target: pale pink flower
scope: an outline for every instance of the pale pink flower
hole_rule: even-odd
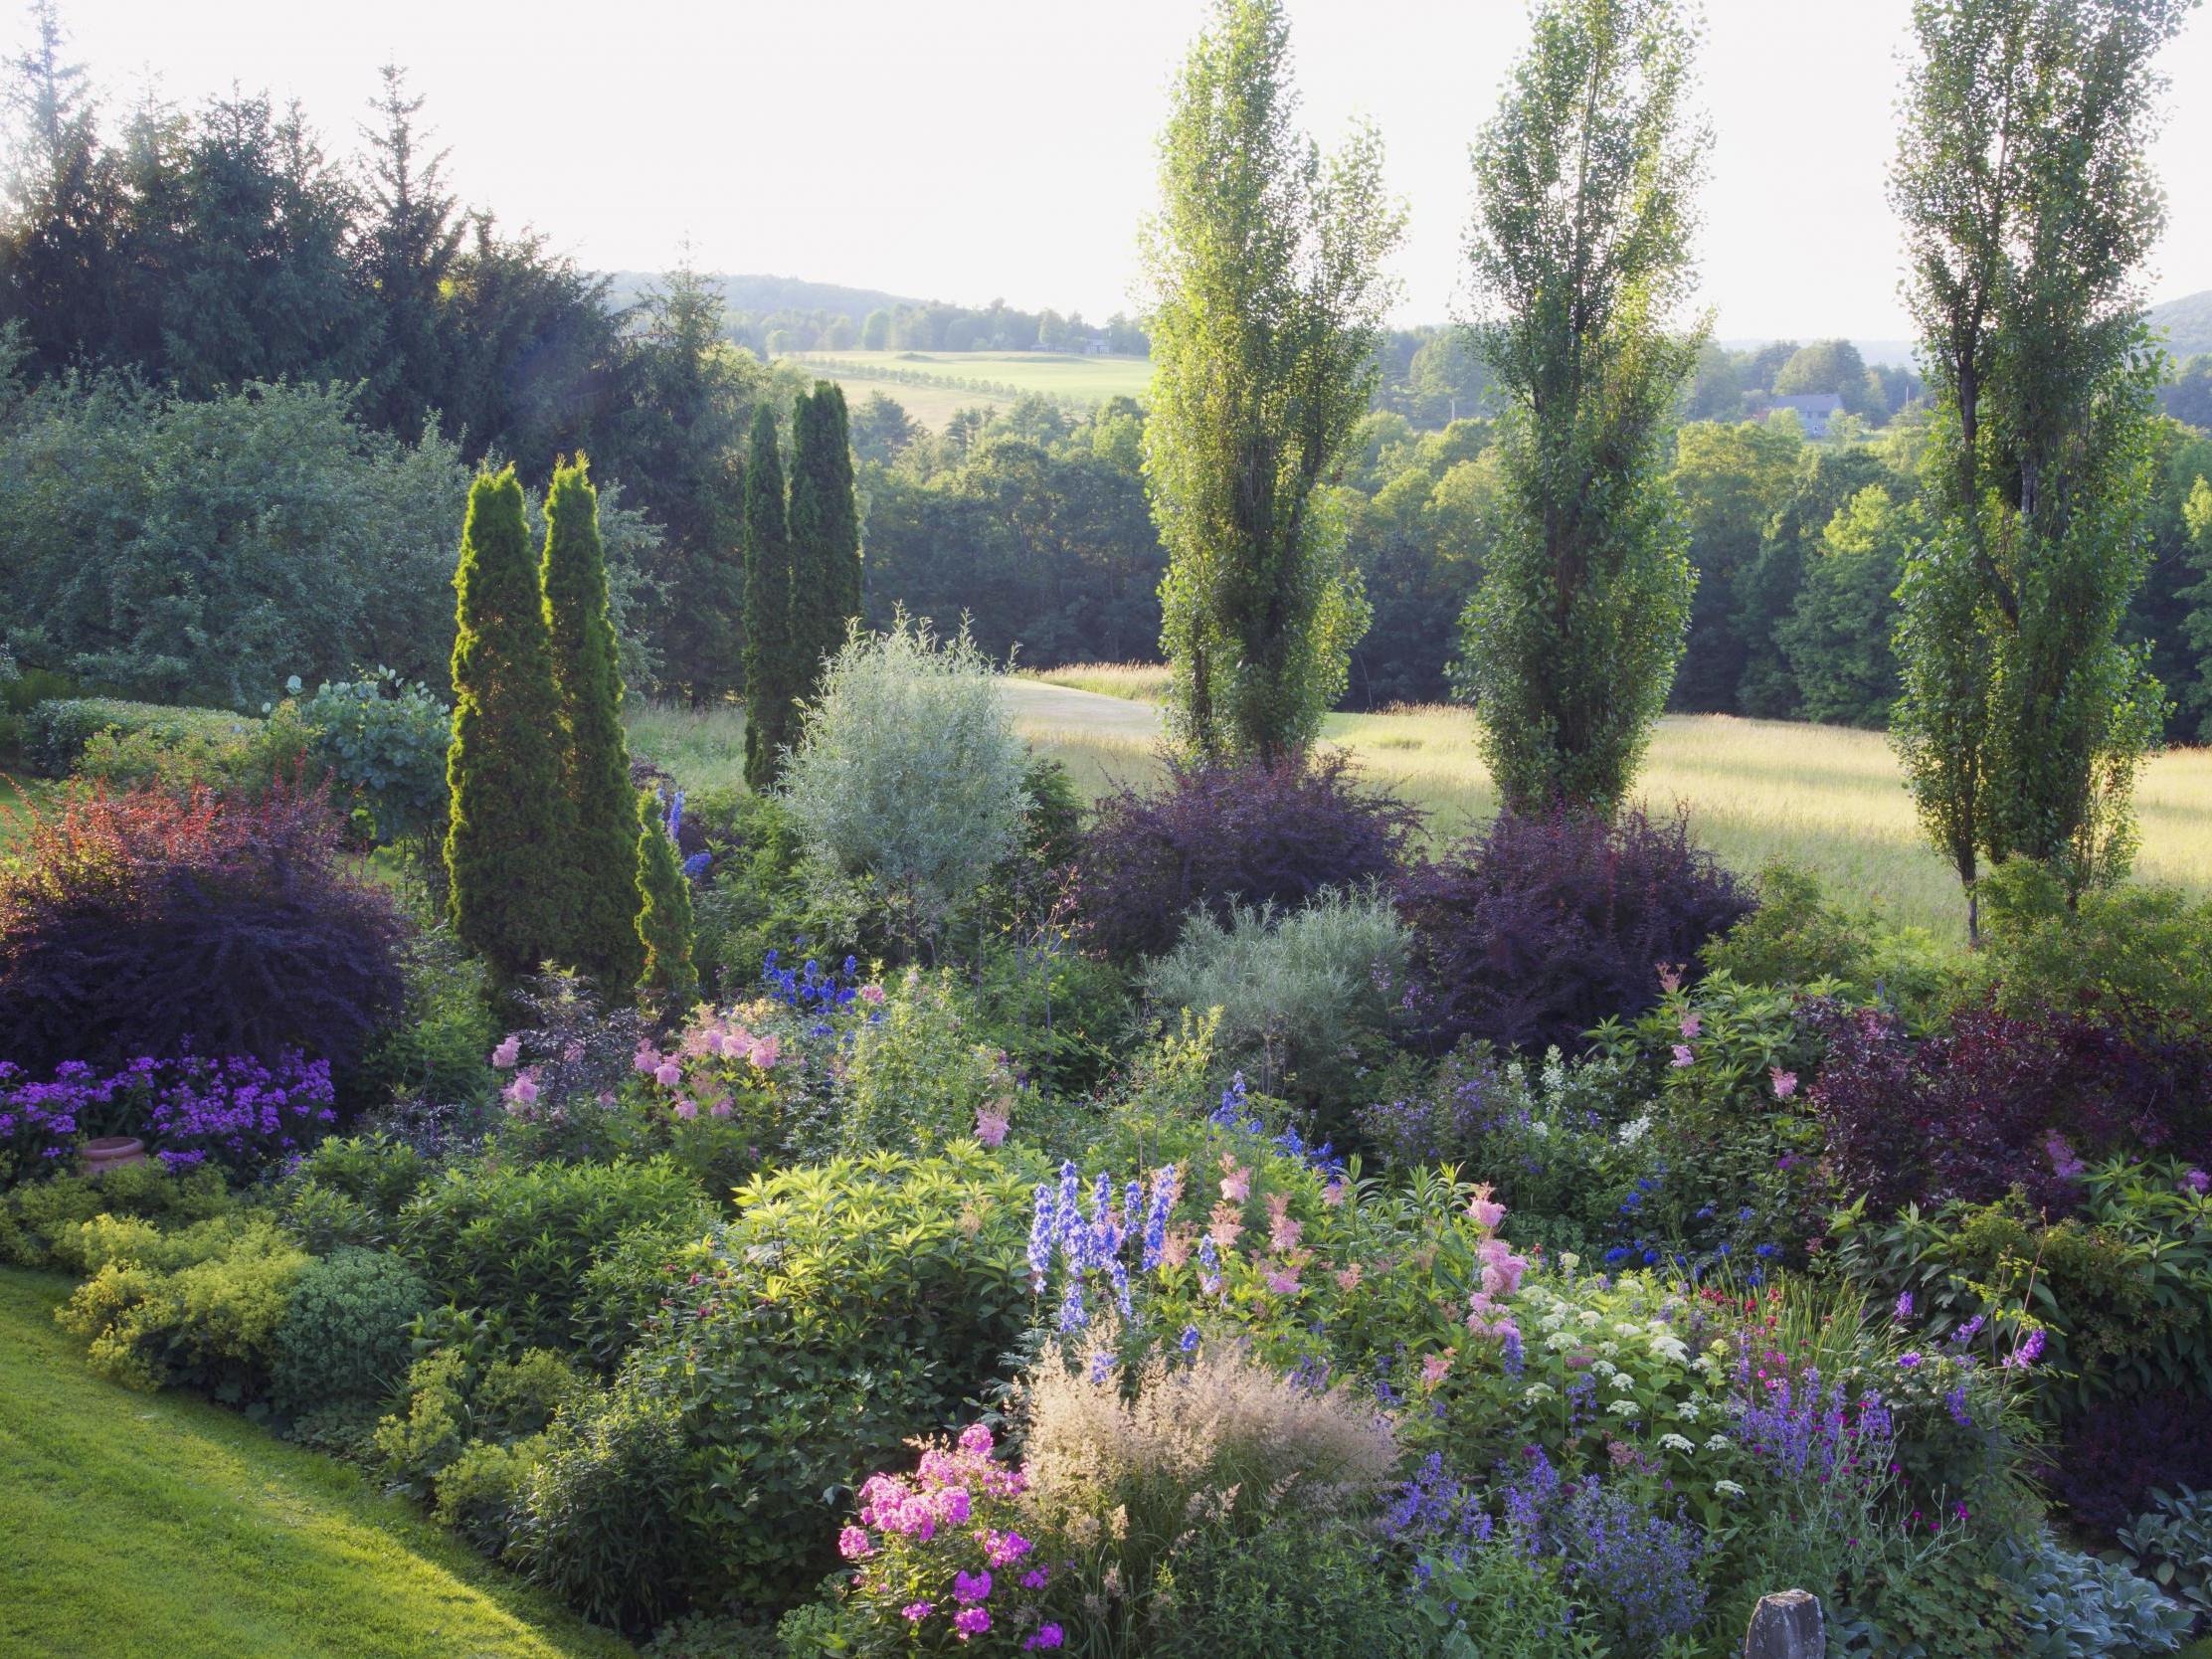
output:
[[[780,1038],[772,1032],[769,1036],[753,1039],[748,1056],[751,1064],[758,1069],[771,1069],[777,1064],[780,1056]]]
[[[696,1118],[698,1111],[696,1103],[687,1097],[679,1095],[673,1103],[674,1114],[680,1119],[690,1121]]]
[[[532,1069],[520,1072],[507,1087],[505,1094],[510,1103],[518,1107],[527,1108],[535,1104],[539,1098],[539,1088]]]
[[[1334,1276],[1340,1290],[1348,1293],[1356,1289],[1361,1281],[1363,1273],[1362,1263],[1354,1263],[1336,1272]]]
[[[1485,1232],[1493,1231],[1502,1221],[1506,1213],[1506,1206],[1494,1199],[1492,1184],[1485,1183],[1476,1188],[1468,1205],[1468,1214],[1478,1228]]]
[[[1682,983],[1682,966],[1678,964],[1658,963],[1655,967],[1662,990],[1670,995],[1679,990]]]
[[[1702,1032],[1702,1017],[1697,1013],[1692,1012],[1685,1014],[1680,1021],[1680,1031],[1685,1040],[1695,1040]]]
[[[1250,1192],[1251,1170],[1237,1164],[1232,1156],[1224,1153],[1219,1161],[1224,1175],[1219,1185],[1221,1194],[1225,1199],[1240,1203],[1248,1199]]]
[[[1271,1247],[1279,1251],[1286,1251],[1296,1246],[1303,1231],[1302,1223],[1289,1216],[1287,1196],[1277,1194],[1268,1196],[1265,1201],[1271,1217],[1270,1234]]]
[[[860,1000],[871,1005],[881,1005],[886,999],[885,991],[880,985],[870,984],[859,988],[858,995]]]
[[[641,1043],[634,1057],[634,1066],[639,1072],[649,1075],[653,1074],[661,1063],[661,1057],[649,1042]]]
[[[984,1146],[996,1148],[1002,1144],[1009,1131],[1010,1119],[1004,1102],[986,1102],[976,1111],[975,1136]]]
[[[1211,1211],[1208,1232],[1217,1248],[1225,1251],[1233,1246],[1243,1227],[1240,1212],[1228,1202],[1217,1202]]]
[[[682,1074],[681,1065],[673,1058],[668,1058],[663,1060],[653,1072],[654,1080],[663,1087],[673,1088],[680,1082]]]
[[[727,1094],[722,1094],[708,1108],[711,1115],[717,1118],[727,1118],[733,1114],[732,1098]]]
[[[1774,1095],[1778,1099],[1788,1099],[1796,1092],[1799,1080],[1795,1072],[1776,1066],[1770,1068],[1770,1078]]]
[[[1294,1294],[1301,1289],[1299,1270],[1295,1264],[1268,1264],[1264,1270],[1265,1281],[1269,1289],[1277,1294],[1286,1295]]]
[[[1332,1207],[1340,1206],[1344,1202],[1346,1196],[1346,1183],[1341,1177],[1328,1182],[1322,1190],[1322,1198],[1325,1205]]]
[[[1695,1063],[1695,1054],[1688,1045],[1677,1043],[1672,1048],[1673,1057],[1670,1063],[1673,1068],[1686,1068]]]
[[[490,1057],[490,1065],[501,1070],[512,1068],[518,1062],[520,1043],[519,1035],[510,1033],[493,1050]]]
[[[1432,1389],[1442,1382],[1452,1367],[1455,1350],[1448,1349],[1440,1353],[1433,1353],[1424,1357],[1422,1364],[1422,1386]]]

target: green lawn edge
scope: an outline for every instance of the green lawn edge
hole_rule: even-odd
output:
[[[474,1553],[402,1500],[379,1495],[355,1469],[284,1443],[242,1416],[193,1397],[137,1394],[92,1375],[79,1345],[52,1321],[72,1286],[62,1276],[0,1268],[0,1652],[17,1659],[622,1659],[635,1651],[617,1637],[589,1626]]]

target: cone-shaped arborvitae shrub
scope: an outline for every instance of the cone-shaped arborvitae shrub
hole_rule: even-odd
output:
[[[636,931],[645,952],[640,986],[649,999],[671,1015],[685,1013],[697,998],[698,984],[692,956],[692,913],[688,883],[682,869],[680,853],[667,827],[664,809],[654,791],[641,791],[636,804],[635,880],[643,901],[636,920]]]
[[[448,766],[452,820],[446,843],[450,911],[460,939],[489,962],[497,979],[508,984],[563,956],[571,935],[567,885],[557,853],[573,833],[573,818],[562,786],[558,696],[554,683],[538,565],[530,550],[522,493],[511,466],[498,474],[480,474],[471,486],[457,577],[458,633],[453,659],[455,714]]]
[[[781,769],[783,747],[792,740],[796,643],[793,637],[793,576],[782,466],[773,412],[765,402],[755,412],[744,491],[745,583],[746,782],[758,790],[772,784]]]
[[[555,853],[565,870],[573,932],[566,958],[615,1001],[625,1000],[642,973],[644,952],[637,925],[641,899],[636,870],[637,815],[621,712],[623,694],[615,635],[609,613],[604,553],[598,525],[597,497],[583,457],[556,470],[546,501],[547,538],[542,573],[552,662],[565,742],[563,780],[576,830]]]
[[[802,394],[796,405],[789,523],[792,550],[794,637],[799,652],[794,689],[798,696],[812,696],[823,662],[843,646],[848,620],[861,614],[861,578],[858,517],[849,445],[848,420],[842,390],[832,382],[818,381],[812,396]]]

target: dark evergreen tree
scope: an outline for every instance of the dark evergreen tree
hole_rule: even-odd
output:
[[[635,887],[643,899],[634,924],[644,955],[640,988],[670,1015],[687,1011],[698,996],[698,984],[692,956],[692,907],[678,849],[667,828],[660,800],[648,789],[638,793],[635,824]]]
[[[764,402],[755,411],[744,488],[744,666],[747,719],[745,777],[756,790],[772,784],[781,769],[781,748],[790,742],[798,650],[794,636],[794,579],[783,475],[774,411]]]
[[[547,853],[564,865],[573,932],[564,957],[617,1001],[628,995],[644,967],[637,921],[641,901],[636,876],[636,815],[624,729],[616,638],[609,614],[605,559],[598,526],[597,493],[589,480],[587,461],[580,456],[575,464],[557,468],[546,499],[547,536],[542,573],[554,683],[560,699],[564,790],[576,823],[572,835]]]
[[[379,71],[384,90],[370,104],[380,123],[363,130],[371,149],[369,199],[372,215],[358,233],[359,255],[379,323],[379,361],[371,384],[375,416],[390,431],[419,428],[428,410],[443,403],[454,349],[446,289],[467,224],[444,184],[445,151],[426,152],[417,120],[424,97],[407,95],[405,71],[388,64]]]
[[[454,734],[447,764],[452,816],[446,845],[451,915],[462,944],[486,958],[500,982],[508,985],[559,955],[572,933],[566,909],[567,886],[558,852],[574,834],[574,821],[561,785],[559,715],[538,566],[529,549],[522,491],[511,466],[496,474],[480,473],[470,491],[458,571],[458,635],[453,658]]]
[[[811,696],[823,660],[842,646],[849,621],[862,615],[858,515],[853,476],[847,412],[842,390],[832,382],[818,380],[811,396],[803,393],[796,401],[789,519],[793,589],[794,693]]]

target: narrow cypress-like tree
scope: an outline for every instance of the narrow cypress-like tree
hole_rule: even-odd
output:
[[[755,412],[744,491],[744,663],[747,719],[745,777],[758,790],[773,784],[782,766],[782,748],[790,742],[797,645],[794,639],[793,572],[783,474],[774,412],[765,402]]]
[[[557,854],[575,828],[561,777],[559,715],[538,566],[529,546],[521,488],[511,465],[496,475],[479,473],[470,490],[457,577],[458,633],[453,659],[455,711],[448,767],[452,819],[445,847],[452,919],[461,943],[486,958],[503,986],[564,955],[571,934],[567,884]]]
[[[1462,619],[1462,672],[1480,710],[1482,750],[1510,812],[1548,811],[1558,804],[1609,814],[1630,785],[1683,649],[1695,582],[1680,503],[1665,474],[1665,439],[1682,384],[1696,362],[1703,329],[1676,330],[1673,314],[1695,283],[1689,244],[1706,135],[1687,113],[1696,28],[1678,0],[1539,0],[1532,45],[1512,74],[1498,111],[1473,145],[1478,205],[1468,248],[1483,315],[1474,333],[1505,409],[1499,444],[1505,481],[1481,585]]]
[[[793,690],[801,697],[812,695],[825,659],[835,654],[844,643],[848,621],[862,614],[858,516],[850,455],[847,409],[841,389],[833,382],[818,381],[811,396],[802,393],[795,408],[793,468],[790,491],[789,529],[792,551],[794,635],[799,653]]]
[[[665,825],[661,803],[653,790],[640,791],[635,807],[634,887],[643,900],[635,918],[635,931],[644,951],[640,988],[668,1014],[682,1014],[695,1000],[699,989],[692,956],[692,913],[687,880],[682,871],[678,850]]]
[[[1198,753],[1251,755],[1272,762],[1303,754],[1347,680],[1350,651],[1371,616],[1324,489],[1372,399],[1381,329],[1395,290],[1382,266],[1402,234],[1403,214],[1384,192],[1380,137],[1364,126],[1327,162],[1298,127],[1283,0],[1215,0],[1179,77],[1161,146],[1161,209],[1147,236],[1155,377],[1144,437],[1147,492],[1171,564],[1162,585],[1163,645],[1174,668],[1168,718],[1177,740]]]
[[[2049,865],[2072,893],[2125,873],[2134,846],[2131,786],[2161,720],[2163,695],[2141,650],[2122,640],[2129,604],[2146,571],[2159,356],[2145,331],[2137,273],[2164,228],[2163,197],[2147,161],[2165,87],[2153,59],[2187,20],[2183,0],[1917,0],[1918,59],[1908,84],[1893,192],[1905,230],[1911,275],[1907,286],[1936,407],[1926,473],[1934,532],[1908,563],[1898,644],[1904,689],[1891,726],[1926,827],[1961,874],[1973,937],[1978,860],[2022,855]]]
[[[556,469],[545,503],[547,530],[542,576],[554,680],[560,702],[564,789],[576,824],[573,834],[546,855],[560,861],[569,887],[570,946],[563,956],[615,1001],[626,998],[642,972],[643,953],[637,925],[640,897],[635,868],[636,812],[621,710],[623,693],[615,635],[610,619],[604,553],[598,524],[597,497],[583,457]]]

